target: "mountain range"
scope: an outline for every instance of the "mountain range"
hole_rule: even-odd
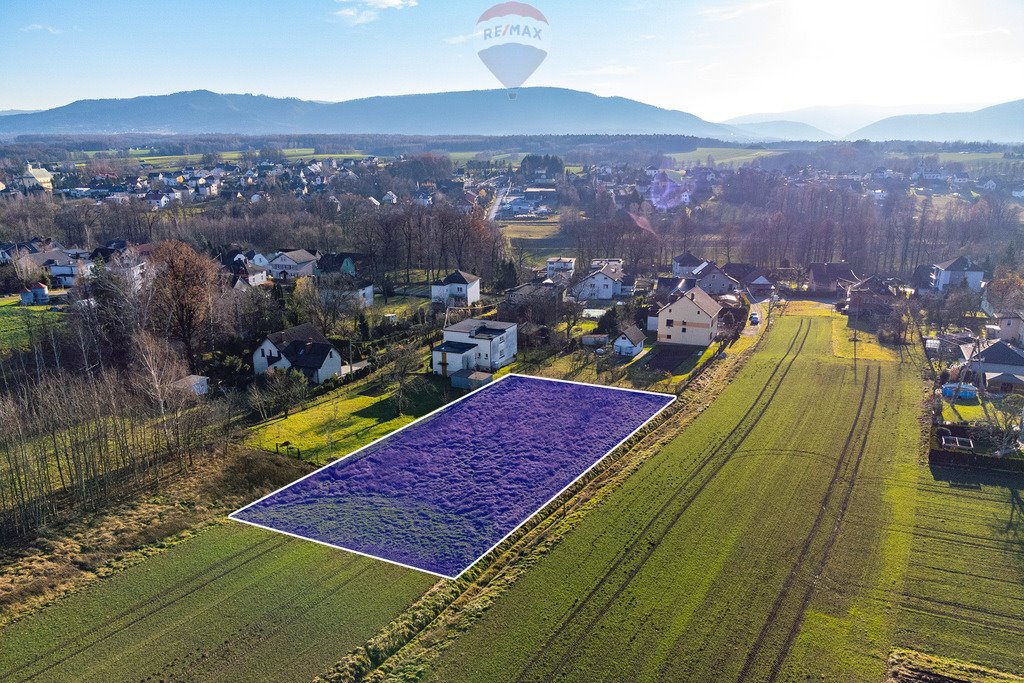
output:
[[[120,99],[81,100],[48,110],[27,112],[1,111],[0,136],[27,134],[105,134],[128,133],[191,134],[213,133],[258,134],[304,133],[442,135],[649,134],[686,135],[734,142],[854,139],[956,140],[1024,142],[1024,100],[997,105],[971,112],[906,114],[904,108],[863,107],[818,107],[772,114],[753,114],[716,124],[684,111],[666,109],[622,97],[606,97],[564,88],[533,87],[519,89],[514,99],[501,89],[373,97],[339,102],[324,102],[246,94],[223,94],[202,90]]]
[[[333,103],[245,94],[219,94],[204,90],[126,99],[82,100],[44,111],[0,117],[0,134],[48,133],[52,134],[141,132],[176,134],[225,133],[265,134],[286,133],[368,133],[421,135],[664,134],[689,135],[729,140],[747,138],[737,129],[712,123],[685,112],[661,108],[620,97],[604,97],[569,89],[538,87],[520,89],[513,100],[504,89],[374,97]]]

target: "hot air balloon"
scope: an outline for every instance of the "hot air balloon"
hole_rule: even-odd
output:
[[[477,21],[478,56],[499,81],[509,90],[509,99],[515,99],[515,90],[526,81],[546,58],[549,39],[549,25],[544,15],[534,7],[520,2],[504,2],[495,5],[484,12]]]

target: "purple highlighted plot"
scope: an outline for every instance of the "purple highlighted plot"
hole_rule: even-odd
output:
[[[230,518],[447,577],[457,577],[675,399],[670,395],[511,375],[442,409],[233,513]]]

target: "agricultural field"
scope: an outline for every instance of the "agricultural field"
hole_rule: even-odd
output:
[[[892,648],[905,647],[1021,673],[1019,641],[1024,615],[1018,483],[1000,478],[963,485],[920,465],[921,367],[912,359],[864,362],[855,375],[851,362],[832,353],[832,320],[789,315],[778,322],[763,346],[722,395],[685,432],[648,461],[500,597],[476,623],[444,647],[405,653],[389,671],[430,665],[429,681],[639,680],[883,680]]]
[[[497,225],[505,236],[513,240],[529,240],[548,239],[556,237],[560,231],[560,223],[557,216],[551,216],[546,218],[533,220],[497,221]]]
[[[709,157],[717,164],[740,166],[750,163],[762,157],[774,156],[783,153],[779,150],[732,148],[721,148],[703,147],[687,152],[670,153],[666,155],[680,164],[687,166],[706,163]]]
[[[265,681],[307,681],[396,616],[435,581],[425,574],[239,524],[216,525],[128,570],[63,599],[34,615],[13,623],[0,631],[0,681],[93,681],[107,683],[147,680]]]
[[[48,310],[49,306],[35,306],[23,307],[18,305],[19,297],[0,297],[0,353],[16,348],[20,348],[28,344],[32,325],[40,323],[54,323],[62,319],[64,314]]]
[[[203,154],[161,155],[154,155],[150,149],[139,149],[130,151],[129,157],[139,163],[148,164],[158,171],[181,169],[181,166],[198,164],[202,158]],[[361,159],[368,155],[361,153],[330,153],[316,154],[314,148],[287,148],[281,150],[285,161],[294,161],[302,159],[328,159],[332,158],[341,160],[350,158]],[[241,160],[243,153],[239,151],[229,151],[218,154],[225,163],[236,163]],[[90,159],[102,152],[114,154],[117,150],[96,150],[83,153]],[[116,157],[112,160],[117,161]]]

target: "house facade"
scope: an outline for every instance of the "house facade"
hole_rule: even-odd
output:
[[[684,288],[697,287],[713,297],[731,293],[739,288],[739,283],[727,274],[713,262],[708,261],[693,269],[689,276],[685,276],[686,283]]]
[[[546,273],[548,278],[553,279],[560,277],[567,279],[571,279],[575,272],[575,267],[576,259],[572,257],[553,257],[546,260]]]
[[[658,311],[658,332],[657,339],[658,343],[700,346],[709,346],[716,338],[719,332],[718,317],[722,307],[709,294],[698,288],[694,288],[674,299]]]
[[[448,377],[459,371],[466,370],[477,370],[487,372],[493,372],[512,362],[517,354],[517,327],[516,323],[470,318],[444,328],[442,343],[432,349],[432,370],[434,374]]]
[[[646,340],[646,335],[635,326],[631,325],[620,331],[619,335],[615,340],[613,344],[614,351],[618,355],[626,357],[635,357],[642,351]]]
[[[341,355],[318,330],[310,324],[307,323],[272,334],[253,352],[253,366],[255,375],[264,374],[270,370],[285,370],[291,368],[304,374],[311,383],[319,385],[328,379],[340,373],[342,365]]]
[[[683,254],[674,257],[672,261],[672,273],[675,278],[683,278],[691,276],[694,270],[707,262],[706,260],[695,256],[688,251]]]
[[[300,249],[278,254],[269,261],[269,269],[272,277],[284,281],[291,281],[301,277],[314,276],[317,261],[316,257],[308,251]]]
[[[931,288],[938,292],[943,292],[950,288],[964,286],[971,291],[980,292],[983,287],[984,271],[965,255],[952,260],[933,265],[931,272]]]
[[[457,269],[441,280],[434,282],[431,286],[431,296],[432,300],[451,306],[469,306],[480,301],[480,277]]]
[[[847,285],[858,281],[859,279],[847,263],[842,262],[821,262],[811,263],[808,267],[808,290],[813,293],[830,294],[843,294]]]
[[[613,265],[604,265],[600,269],[592,271],[575,285],[571,290],[572,296],[578,300],[610,300],[622,295],[622,284],[624,277],[621,266]]]

